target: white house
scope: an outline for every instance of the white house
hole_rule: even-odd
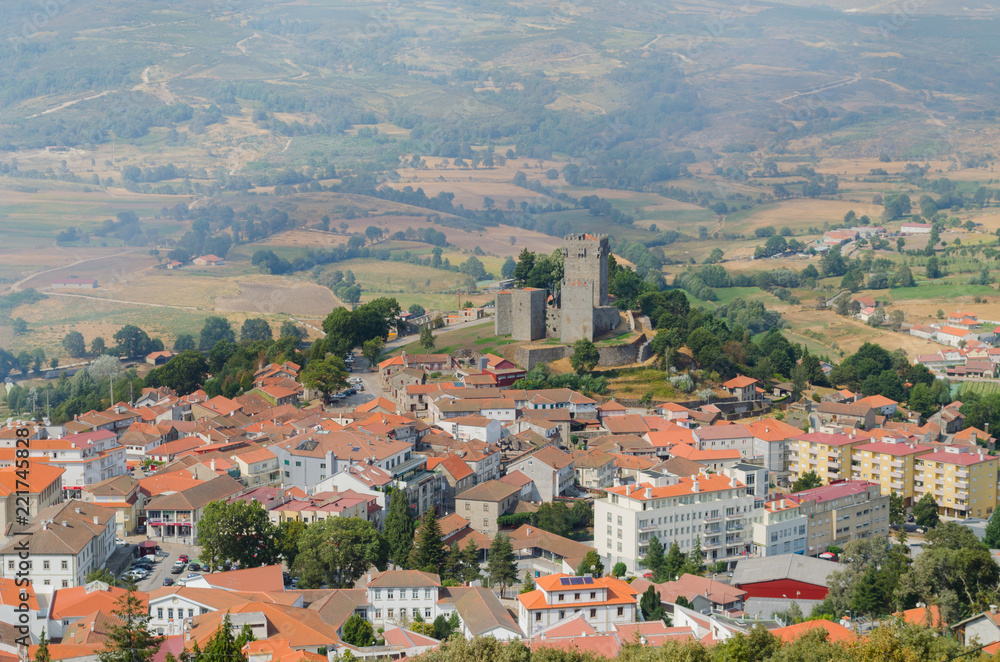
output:
[[[559,573],[540,577],[535,580],[538,589],[518,595],[518,626],[528,636],[576,613],[583,613],[588,623],[599,632],[613,631],[616,625],[635,622],[636,618],[637,601],[637,591],[621,580],[613,577],[596,578],[588,576],[579,577]]]
[[[58,439],[45,439],[32,442],[29,451],[29,458],[46,458],[48,465],[65,469],[62,479],[62,487],[66,498],[79,498],[84,487],[125,473],[127,469],[125,447],[119,444],[117,436],[114,432],[107,430],[96,430],[92,432],[71,435]]]
[[[15,535],[0,551],[3,578],[18,578],[18,570],[30,569],[29,577],[37,593],[46,594],[58,589],[84,585],[87,574],[93,570],[103,568],[115,550],[116,514],[114,510],[78,500],[44,508],[26,530],[32,535]]]
[[[502,422],[482,415],[470,415],[441,420],[437,426],[450,434],[456,439],[464,441],[476,439],[491,444],[496,443],[500,438],[502,430]]]
[[[368,620],[377,627],[411,622],[419,616],[426,621],[432,621],[437,617],[436,609],[441,582],[438,575],[415,570],[390,570],[369,576],[366,583],[368,610]]]
[[[932,229],[932,225],[926,223],[904,222],[901,226],[900,234],[907,235],[930,234]]]
[[[938,342],[954,347],[958,347],[963,341],[966,343],[973,340],[979,340],[979,335],[966,329],[949,326],[945,326],[938,330],[936,336]]]
[[[804,554],[806,550],[807,530],[807,517],[796,500],[790,497],[767,501],[763,508],[757,508],[754,512],[752,528],[753,553],[760,556],[774,556],[788,554]]]

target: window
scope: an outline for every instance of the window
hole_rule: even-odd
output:
[[[431,616],[431,609],[429,608],[425,608],[425,613],[424,615],[426,619],[429,619]]]
[[[413,607],[412,612],[414,619],[421,617],[420,616],[420,612],[419,608],[414,608]]]
[[[609,512],[607,515],[607,520],[608,522],[612,522],[612,514]]]
[[[52,583],[50,581],[49,579],[45,579],[43,582],[43,585],[48,586]]]
[[[483,510],[484,512],[488,512],[489,508],[487,503],[484,503],[483,506]]]
[[[590,599],[592,600],[596,599],[596,592],[591,592],[590,595]]]
[[[617,544],[617,550],[618,552],[622,552],[622,544],[623,543],[619,542]]]
[[[285,459],[287,460],[284,460],[284,465],[287,466],[290,464],[289,460]]]
[[[391,619],[394,615],[394,609],[390,608],[388,609],[387,610],[387,617]]]
[[[465,510],[471,510],[471,503],[467,501],[465,503]],[[610,518],[610,515],[609,516]]]
[[[424,598],[427,599],[431,599],[431,589],[425,589],[424,592]]]
[[[563,593],[559,593],[558,596],[558,601],[564,601],[565,599],[565,594]]]
[[[168,608],[167,612],[168,616],[168,619],[172,620],[174,616],[174,612],[173,608]]]
[[[580,593],[575,593],[574,596],[574,600],[579,600],[580,598]]]
[[[68,580],[62,580],[61,585],[62,588],[68,588],[69,583]]]
[[[536,612],[535,615],[535,621],[537,622],[541,621],[542,617],[542,613],[540,612]]]
[[[193,618],[194,616],[194,612],[193,608],[189,608],[187,612],[188,619],[189,618]]]
[[[158,608],[157,611],[157,618],[159,619],[163,619],[163,608]]]
[[[564,610],[560,610],[559,613],[559,620],[562,620],[564,617],[565,619],[565,612]]]
[[[9,560],[8,563],[8,569],[10,570],[14,570],[15,564],[16,563],[12,560]]]
[[[301,467],[301,463],[300,461],[296,461],[295,466],[297,467]]]
[[[624,614],[624,607],[619,606],[617,609],[617,615],[619,616],[623,616]]]
[[[201,614],[203,615],[209,613],[209,609],[202,607],[201,610]]]
[[[379,589],[375,589],[374,594],[374,599],[376,600],[381,599],[381,590]]]
[[[43,560],[43,570],[49,570],[50,568],[50,562],[47,560]]]
[[[387,590],[387,599],[392,600],[394,597],[394,592],[392,589],[388,589],[390,590]]]
[[[597,612],[596,608],[591,608],[590,611],[590,616],[591,618],[595,618],[597,614]]]
[[[375,612],[375,619],[381,619],[381,609],[376,609]]]
[[[489,526],[489,520],[488,518],[484,518],[483,521],[483,525],[485,526]]]
[[[61,569],[63,570],[67,570],[68,568],[68,563],[66,560],[62,560],[64,561],[61,561]]]

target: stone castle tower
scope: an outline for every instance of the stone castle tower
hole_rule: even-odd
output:
[[[564,279],[572,283],[581,282],[593,282],[593,306],[598,307],[608,305],[608,258],[611,252],[607,235],[594,235],[581,233],[569,235],[565,238],[562,250],[564,261]]]

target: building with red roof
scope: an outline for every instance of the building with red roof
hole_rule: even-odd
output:
[[[585,614],[588,622],[598,633],[612,631],[617,624],[633,623],[636,619],[637,591],[620,579],[609,577],[596,578],[591,576],[579,577],[559,573],[536,578],[536,589],[518,596],[518,624],[523,632],[529,635],[554,624],[577,610]]]

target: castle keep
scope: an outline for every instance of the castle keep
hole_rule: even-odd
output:
[[[564,260],[564,276],[558,297],[553,299],[552,305],[547,304],[548,294],[545,289],[529,288],[505,290],[498,293],[496,303],[495,332],[499,335],[511,335],[514,340],[533,341],[556,337],[566,344],[582,339],[591,340],[616,327],[619,320],[619,309],[608,305],[608,259],[610,252],[608,237],[603,235],[575,234],[566,237],[562,252]]]

